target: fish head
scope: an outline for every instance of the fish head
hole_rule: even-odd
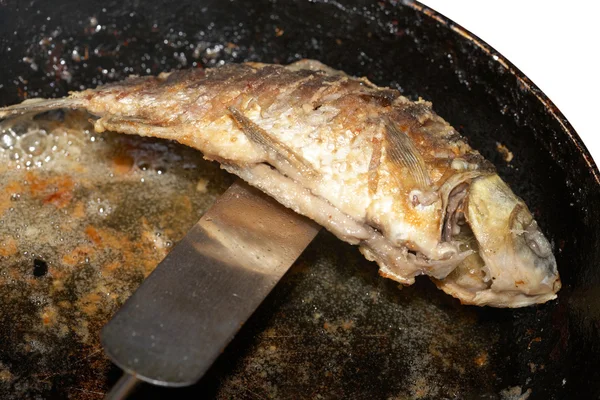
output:
[[[503,307],[519,307],[537,303],[542,303],[555,298],[561,285],[556,263],[550,244],[539,228],[531,213],[523,201],[514,194],[497,174],[479,176],[471,181],[462,211],[466,224],[463,235],[458,236],[458,242],[474,252],[443,281],[447,281],[440,287],[445,291],[458,297],[465,303]]]

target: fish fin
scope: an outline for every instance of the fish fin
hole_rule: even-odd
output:
[[[372,137],[372,151],[371,158],[369,163],[368,182],[368,187],[369,195],[373,196],[377,192],[379,180],[379,167],[381,163],[382,147],[382,138],[377,134]]]
[[[134,117],[105,116],[94,121],[94,127],[97,132],[111,131],[141,136],[147,136],[156,137],[164,139],[171,139],[193,147],[191,140],[186,140],[185,136],[182,136],[176,128],[151,124],[146,120]]]
[[[386,144],[385,148],[386,156],[391,162],[394,167],[393,174],[396,180],[402,181],[402,173],[399,169],[405,169],[412,178],[418,189],[429,189],[431,182],[423,158],[408,135],[398,129],[396,125],[390,121],[384,122],[384,132]]]
[[[241,111],[235,107],[229,105],[228,109],[232,117],[249,140],[268,152],[273,152],[277,154],[287,161],[292,166],[303,173],[313,177],[320,175],[304,158],[296,153],[286,145],[275,138],[247,117]]]
[[[322,72],[328,75],[333,76],[348,76],[345,72],[335,69],[324,64],[319,61],[310,59],[301,59],[286,66],[285,68],[292,71],[309,70],[309,71]]]
[[[25,100],[21,103],[2,108],[0,108],[0,118],[4,118],[13,115],[18,115],[28,113],[39,113],[55,109],[66,108],[78,108],[82,106],[81,99],[69,97],[54,99],[45,99],[37,98]]]

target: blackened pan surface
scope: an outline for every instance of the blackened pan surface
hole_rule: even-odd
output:
[[[431,100],[436,111],[469,139],[470,143],[498,167],[499,173],[527,203],[553,244],[564,286],[557,300],[545,305],[516,310],[464,307],[422,278],[412,287],[399,290],[395,283],[377,276],[375,265],[365,261],[354,247],[345,245],[327,233],[322,233],[248,322],[205,379],[195,387],[171,392],[145,387],[138,394],[139,398],[187,397],[192,398],[382,398],[527,398],[534,399],[596,398],[600,393],[600,271],[598,170],[570,125],[547,98],[503,57],[455,24],[415,3],[356,1],[167,1],[11,2],[0,2],[0,104],[10,104],[28,97],[50,97],[136,74],[154,74],[167,70],[249,60],[285,63],[307,57],[401,90],[407,97]],[[1,340],[0,363],[13,373],[0,383],[5,398],[98,398],[116,379],[119,372],[102,362],[87,362],[84,357],[60,359],[44,385],[36,385],[34,357],[15,359],[14,341]],[[3,303],[3,335],[8,338],[18,327],[9,314],[23,311]],[[509,164],[498,150],[499,142],[515,155]],[[83,345],[75,340],[70,344],[74,350]]]

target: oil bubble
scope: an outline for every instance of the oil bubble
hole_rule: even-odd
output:
[[[113,208],[110,202],[104,199],[98,198],[89,202],[87,210],[89,215],[97,215],[104,218],[111,214],[113,212]]]
[[[5,149],[9,149],[15,145],[16,141],[16,139],[14,135],[10,131],[6,130],[4,130],[0,135],[0,147]]]
[[[18,161],[22,159],[23,159],[23,153],[20,149],[14,148],[13,148],[10,153],[9,156],[10,159],[14,161]]]
[[[46,132],[43,130],[38,130],[36,131],[32,131],[28,133],[21,138],[20,145],[21,149],[27,153],[33,156],[38,156],[42,154],[46,149],[48,140]]]

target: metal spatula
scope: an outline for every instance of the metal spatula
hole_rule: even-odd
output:
[[[286,208],[259,191],[241,182],[236,182],[229,188],[148,277],[102,330],[101,341],[107,354],[125,373],[106,398],[124,398],[141,381],[163,386],[178,387],[192,385],[202,377],[244,323],[315,236],[320,229],[318,225]]]

